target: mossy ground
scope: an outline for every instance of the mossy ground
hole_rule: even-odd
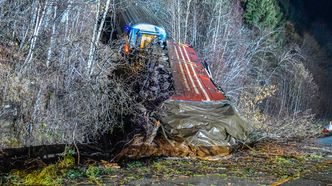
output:
[[[10,173],[2,177],[2,183],[12,185],[56,185],[69,184],[126,185],[130,184],[135,185],[157,183],[164,183],[168,180],[184,180],[196,177],[213,176],[213,179],[226,179],[231,178],[242,179],[259,184],[266,184],[281,183],[292,178],[298,177],[311,171],[318,171],[326,167],[332,165],[332,161],[324,161],[325,154],[317,150],[305,150],[305,145],[297,142],[289,143],[263,142],[255,145],[251,148],[247,149],[240,149],[229,156],[215,161],[208,161],[188,159],[168,158],[149,158],[138,160],[124,160],[118,164],[107,161],[101,161],[87,160],[79,165],[75,164],[75,160],[72,155],[68,154],[63,157],[56,163],[45,165],[35,170],[14,170]]]

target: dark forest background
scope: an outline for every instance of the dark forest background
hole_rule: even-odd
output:
[[[313,71],[316,78],[316,82],[319,86],[321,93],[321,109],[319,115],[322,116],[331,117],[332,113],[332,107],[331,103],[326,101],[326,97],[329,100],[332,95],[332,77],[331,79],[332,71],[332,5],[332,1],[328,0],[280,0],[286,18],[292,22],[295,26],[298,33],[304,38],[307,32],[312,35],[317,42],[319,49],[323,53],[321,57],[317,62],[316,65],[320,67],[322,71],[324,71],[325,76],[320,76],[321,72],[317,72]]]

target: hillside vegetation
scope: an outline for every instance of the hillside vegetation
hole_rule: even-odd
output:
[[[93,1],[79,0],[41,0],[19,1],[4,0],[0,3],[0,148],[59,143],[85,143],[103,140],[113,136],[113,140],[125,134],[129,138],[138,131],[146,131],[140,122],[155,122],[144,118],[152,115],[159,107],[160,102],[168,96],[160,97],[153,95],[145,97],[137,91],[146,76],[139,73],[124,70],[121,77],[114,75],[125,60],[121,54],[123,40],[110,37],[108,41],[101,43],[106,25],[110,24],[110,30],[115,29],[111,23],[115,18],[115,12],[128,5],[127,0],[97,0]],[[143,6],[147,6],[169,33],[170,39],[193,46],[198,53],[202,61],[206,61],[211,67],[215,81],[224,90],[229,99],[235,103],[240,113],[253,124],[252,141],[268,137],[281,138],[313,136],[316,132],[315,115],[321,112],[320,100],[326,97],[317,84],[320,76],[324,76],[315,65],[324,55],[313,37],[308,33],[302,36],[297,33],[292,23],[283,15],[283,11],[276,0],[255,0],[251,1],[231,0],[201,1],[197,0],[131,0]],[[107,144],[114,147],[118,142],[105,140]],[[155,107],[146,109],[149,104]]]

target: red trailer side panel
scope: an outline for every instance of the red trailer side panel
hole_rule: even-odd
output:
[[[175,86],[175,95],[171,97],[171,100],[196,101],[218,101],[225,100],[225,96],[218,90],[210,79],[208,75],[203,66],[199,60],[196,53],[193,48],[189,47],[188,45],[178,44],[168,41],[167,43],[171,68]]]

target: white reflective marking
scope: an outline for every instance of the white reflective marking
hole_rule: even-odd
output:
[[[181,46],[179,46],[179,49],[184,63],[188,74],[192,85],[196,94],[200,94],[199,93],[198,89],[192,77],[186,61],[182,51],[181,48]]]
[[[183,79],[185,83],[185,85],[188,91],[190,91],[190,90],[187,79],[186,79],[183,69],[181,61],[179,57],[179,55],[177,51],[175,44],[174,47],[176,55],[177,58],[179,63],[180,69]]]
[[[184,47],[183,45],[183,48],[185,52],[187,58],[192,69],[194,73],[194,77],[195,77],[197,81],[199,86],[203,93],[206,98],[207,101],[210,101],[211,100],[205,89],[204,89],[200,80],[197,75],[195,70],[194,69],[194,68],[190,59],[187,51]]]

